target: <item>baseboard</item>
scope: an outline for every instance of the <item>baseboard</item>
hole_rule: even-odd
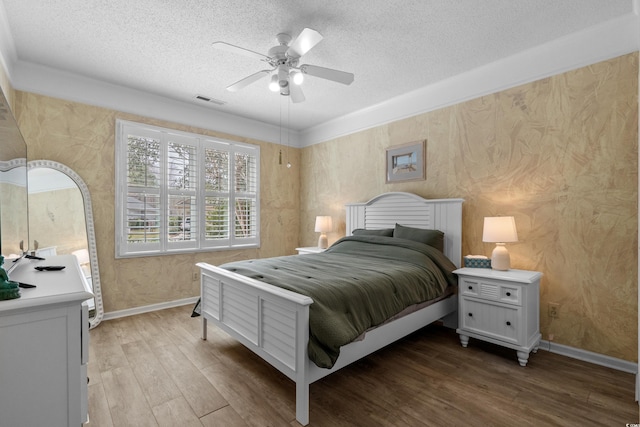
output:
[[[137,307],[129,309],[115,311],[109,312],[104,314],[103,321],[145,313],[191,304],[195,304],[199,298],[197,295],[196,297],[192,297],[168,302],[149,305]]]
[[[541,340],[539,348],[545,350],[558,354],[599,365],[625,372],[636,374],[638,373],[638,364],[636,363],[608,356],[597,353],[568,346],[551,342],[545,340]]]

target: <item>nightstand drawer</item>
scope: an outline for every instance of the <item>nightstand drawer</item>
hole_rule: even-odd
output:
[[[460,324],[460,328],[470,332],[474,332],[510,343],[518,344],[518,324],[520,317],[520,309],[516,307],[506,307],[472,300],[463,298],[461,302]]]
[[[500,301],[505,303],[520,304],[521,300],[520,295],[520,287],[505,286],[503,285],[500,290]]]
[[[506,303],[519,305],[521,304],[520,287],[516,285],[505,285],[495,281],[488,281],[465,277],[461,277],[459,283],[459,289],[461,294],[467,296],[472,296],[483,299],[493,301],[498,301]]]
[[[474,279],[462,278],[462,276],[459,280],[459,290],[461,294],[466,295],[474,296],[478,296],[480,291],[479,281]]]

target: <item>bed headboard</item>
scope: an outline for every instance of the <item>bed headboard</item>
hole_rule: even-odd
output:
[[[346,205],[346,234],[351,235],[353,230],[359,228],[371,229],[394,228],[396,223],[407,226],[419,228],[441,230],[444,234],[444,254],[459,268],[461,264],[462,222],[462,207],[463,199],[425,199],[414,194],[402,192],[390,192],[379,195],[364,203],[351,203]]]

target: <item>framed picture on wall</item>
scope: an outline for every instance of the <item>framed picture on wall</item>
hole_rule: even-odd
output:
[[[426,140],[422,140],[391,147],[386,150],[386,183],[392,183],[425,179],[425,171],[426,157],[425,152],[426,144]]]

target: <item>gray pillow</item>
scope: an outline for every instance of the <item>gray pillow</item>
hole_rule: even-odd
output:
[[[360,235],[377,236],[381,236],[392,237],[394,231],[393,227],[388,229],[354,229],[352,232],[353,235]]]
[[[393,237],[411,240],[432,246],[442,252],[444,247],[444,233],[438,230],[432,230],[409,227],[398,224],[396,223]]]

